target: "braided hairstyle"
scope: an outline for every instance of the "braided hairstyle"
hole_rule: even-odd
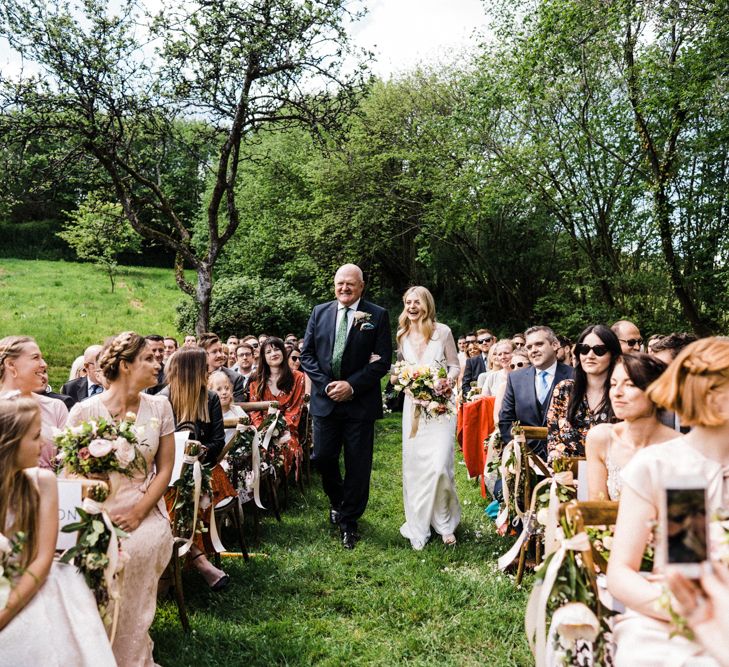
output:
[[[146,339],[133,331],[127,331],[107,340],[98,358],[98,365],[105,378],[110,382],[115,381],[119,376],[120,362],[125,361],[132,364],[147,344]]]
[[[21,558],[21,566],[26,567],[35,558],[38,540],[38,520],[39,492],[27,474],[16,466],[17,451],[22,440],[40,413],[39,403],[31,398],[18,398],[11,400],[0,400],[0,531],[11,537],[17,532],[25,532],[26,539]],[[8,522],[11,511],[13,515],[12,521]]]
[[[5,373],[6,373],[5,360],[12,360],[17,358],[22,354],[24,346],[29,343],[36,343],[32,337],[24,336],[8,336],[0,339],[0,386],[6,379]]]
[[[722,426],[727,418],[716,410],[712,402],[707,400],[711,394],[724,389],[729,385],[729,337],[707,337],[690,344],[680,352],[662,376],[649,387],[647,395],[654,403],[674,411],[680,416],[682,424],[704,426]]]

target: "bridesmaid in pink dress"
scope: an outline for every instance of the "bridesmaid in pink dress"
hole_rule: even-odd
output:
[[[84,421],[100,418],[117,421],[130,411],[137,415],[136,424],[145,428],[140,447],[147,464],[147,472],[138,470],[131,478],[114,472],[110,477],[111,493],[105,504],[113,520],[130,535],[122,542],[122,548],[131,557],[123,572],[123,586],[117,633],[113,646],[114,655],[120,667],[147,667],[155,664],[152,655],[153,644],[148,632],[155,615],[157,583],[171,557],[173,540],[169,520],[162,497],[169,484],[174,460],[174,419],[168,398],[141,393],[143,389],[156,384],[160,367],[145,339],[134,332],[123,332],[107,343],[99,358],[99,367],[109,383],[108,390],[73,406],[69,418],[69,425],[77,425]]]
[[[19,395],[37,400],[41,411],[41,435],[43,444],[40,457],[40,466],[46,468],[54,468],[55,448],[53,441],[53,430],[64,428],[68,415],[68,410],[62,401],[33,392],[45,390],[47,367],[39,347],[33,338],[25,336],[8,336],[0,340],[0,398],[11,395]]]

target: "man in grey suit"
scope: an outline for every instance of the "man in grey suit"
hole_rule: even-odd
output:
[[[552,329],[546,326],[535,326],[526,330],[526,350],[533,366],[509,373],[504,397],[499,417],[499,427],[503,442],[509,442],[512,438],[511,433],[512,423],[518,420],[522,425],[545,426],[547,413],[550,405],[554,388],[560,381],[573,378],[573,368],[557,361],[558,340]],[[534,441],[529,443],[533,451],[546,460],[546,440]]]

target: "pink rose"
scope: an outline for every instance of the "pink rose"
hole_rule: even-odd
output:
[[[84,460],[90,459],[91,455],[89,450],[87,447],[83,447],[78,451],[78,455],[79,459]]]

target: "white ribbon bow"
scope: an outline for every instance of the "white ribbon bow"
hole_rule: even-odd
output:
[[[174,539],[179,542],[184,542],[178,551],[179,556],[183,556],[189,551],[192,546],[196,527],[199,507],[202,479],[202,468],[199,460],[199,456],[194,456],[186,454],[183,457],[183,464],[192,465],[194,486],[193,503],[194,509],[192,522],[191,533],[188,539],[178,537]]]

